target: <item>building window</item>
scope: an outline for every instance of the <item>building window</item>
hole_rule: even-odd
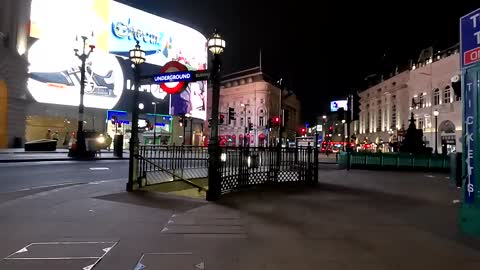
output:
[[[382,123],[382,111],[380,108],[378,111],[377,126],[377,132],[381,131]]]
[[[440,103],[440,91],[438,88],[434,90],[433,95],[433,104],[435,105],[439,105]]]
[[[396,110],[396,106],[394,103],[392,106],[392,113],[391,117],[392,121],[391,124],[391,128],[394,129],[396,128],[396,124],[397,120],[396,118],[397,114]]]
[[[247,119],[247,123],[251,123],[251,118],[250,115]]]
[[[422,117],[418,118],[418,129],[424,129],[424,119],[425,118]]]
[[[261,116],[259,118],[259,126],[263,127],[264,125],[264,118],[265,117]]]
[[[244,117],[240,118],[240,125],[241,127],[245,126],[244,122],[244,118],[242,118]]]
[[[450,103],[451,101],[451,91],[450,86],[447,86],[444,91],[444,103]]]
[[[368,133],[370,132],[370,113],[368,112],[367,111],[367,115],[365,123],[365,132]]]
[[[425,103],[425,96],[422,92],[422,94],[420,94],[419,99],[420,107],[423,108],[424,108],[426,104]]]

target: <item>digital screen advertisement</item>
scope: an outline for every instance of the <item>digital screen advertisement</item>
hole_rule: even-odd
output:
[[[335,112],[339,110],[337,109],[343,108],[346,112],[348,109],[348,101],[346,100],[335,100],[337,101],[332,101],[330,104],[330,108],[331,112]]]
[[[79,49],[79,54],[83,51],[82,36],[87,37],[87,45],[91,44],[96,47],[86,61],[86,77],[84,103],[86,107],[105,109],[114,109],[123,95],[133,89],[133,83],[127,74],[132,74],[132,68],[120,63],[122,58],[128,60],[129,50],[133,49],[137,42],[146,53],[146,64],[149,72],[157,72],[168,61],[177,61],[185,65],[191,71],[207,69],[207,59],[206,38],[199,32],[191,28],[114,1],[106,0],[32,0],[30,36],[36,39],[29,51],[29,71],[28,90],[36,102],[78,106],[80,98],[80,71],[81,61],[75,56],[74,49]],[[190,83],[183,92],[171,96],[171,112],[176,115],[189,114],[196,118],[206,119],[206,81]],[[142,90],[152,95],[152,99],[164,99],[169,96],[157,85],[141,86]],[[91,49],[87,46],[86,53]]]

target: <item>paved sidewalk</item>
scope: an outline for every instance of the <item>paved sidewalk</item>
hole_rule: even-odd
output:
[[[448,181],[443,174],[403,173],[356,171],[323,170],[319,173],[322,184],[315,188],[300,186],[264,187],[225,195],[218,203],[208,203],[202,200],[184,198],[149,192],[125,193],[123,181],[97,182],[42,190],[36,193],[20,194],[2,202],[0,193],[0,258],[11,257],[0,261],[0,269],[50,269],[85,269],[101,257],[94,270],[173,269],[244,270],[329,269],[369,269],[474,269],[480,267],[480,249],[478,242],[462,238],[456,228],[457,204],[451,202],[461,195]]]

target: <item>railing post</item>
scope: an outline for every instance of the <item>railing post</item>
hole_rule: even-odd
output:
[[[318,173],[319,167],[318,169],[319,161],[318,156],[319,154],[318,147],[317,145],[314,149],[314,183],[318,183],[319,181],[319,177]]]
[[[311,161],[312,148],[309,143],[307,150],[307,167],[306,165],[307,173],[306,180],[308,183],[312,183],[313,182],[312,167],[312,159]]]
[[[279,174],[281,167],[281,144],[279,143],[276,148],[276,158],[275,175],[275,182],[279,182]]]

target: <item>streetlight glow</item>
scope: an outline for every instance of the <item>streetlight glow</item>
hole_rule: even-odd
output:
[[[129,51],[130,59],[135,65],[139,65],[145,62],[146,61],[145,56],[145,51],[141,50],[139,43],[139,41],[136,42],[135,48]]]
[[[224,50],[226,46],[226,42],[221,37],[218,33],[216,28],[212,37],[208,39],[207,44],[208,49],[213,53],[211,54],[217,55],[221,54]]]
[[[436,110],[433,112],[434,116],[438,116],[439,114],[439,112],[440,111]]]

